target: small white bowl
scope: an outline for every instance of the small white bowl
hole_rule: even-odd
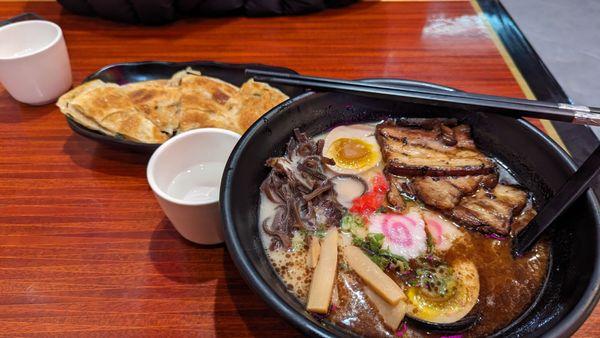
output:
[[[61,28],[53,22],[38,20],[29,20],[10,24],[0,28],[0,81],[12,97],[18,101],[33,105],[40,105],[52,102],[71,87],[72,81],[71,68],[67,49]]]
[[[223,168],[240,135],[228,130],[213,128],[205,128],[185,132],[170,139],[160,146],[153,154],[149,161],[147,168],[147,179],[161,207],[177,231],[185,238],[195,243],[208,245],[223,243],[223,233],[218,202],[218,193],[223,170],[206,172],[190,171],[190,168],[198,168],[198,164],[223,163]],[[183,182],[177,176],[181,173],[187,173],[187,178],[198,184],[207,184],[216,186],[216,194],[207,195],[198,200],[190,200],[175,196],[172,184],[175,180],[179,183]]]

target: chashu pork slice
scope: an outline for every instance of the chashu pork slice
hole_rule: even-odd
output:
[[[494,233],[505,236],[510,234],[513,223],[518,219],[528,202],[528,194],[524,191],[516,187],[508,185],[498,184],[493,190],[479,189],[474,195],[462,198],[459,204],[453,209],[446,211],[446,214],[463,226],[469,227],[484,233]]]
[[[457,206],[463,197],[472,194],[481,187],[492,188],[497,184],[498,176],[495,174],[484,175],[462,176],[454,177],[450,176],[446,177],[437,177],[421,176],[412,178],[410,184],[411,191],[426,205],[442,210],[448,210]]]
[[[386,195],[387,201],[389,205],[397,211],[403,211],[406,207],[406,203],[402,194],[403,193],[410,196],[414,196],[410,190],[409,192],[410,186],[409,187],[410,180],[405,177],[399,177],[392,175],[387,174],[386,178],[389,183],[389,190]]]
[[[431,129],[419,128],[402,126],[389,123],[378,125],[376,134],[386,163],[386,170],[391,174],[401,176],[459,176],[492,174],[495,170],[495,163],[478,150],[470,136],[470,128],[466,125],[460,125],[452,127],[440,124]]]

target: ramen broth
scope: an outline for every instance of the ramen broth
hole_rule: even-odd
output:
[[[469,313],[478,313],[481,319],[467,331],[453,333],[468,337],[480,336],[490,334],[508,325],[528,308],[537,295],[546,275],[549,256],[549,245],[543,241],[539,243],[528,253],[523,258],[513,259],[510,252],[510,240],[505,238],[497,239],[474,231],[468,230],[445,218],[443,219],[453,225],[459,234],[446,251],[435,250],[435,256],[446,263],[458,260],[467,260],[473,263],[477,270],[479,279],[479,291],[477,303]],[[345,264],[342,255],[342,248],[353,243],[353,233],[340,228],[338,244],[338,265],[328,313],[319,317],[364,336],[383,337],[397,337],[447,336],[453,334],[428,332],[414,326],[405,318],[397,329],[393,330],[386,326],[376,307],[365,293],[365,284],[357,274]],[[262,243],[273,267],[287,288],[302,304],[306,304],[312,277],[313,269],[310,265],[309,233],[299,230],[295,231],[288,250],[274,244],[273,236],[265,232],[261,224],[274,218],[276,213],[277,204],[272,202],[262,191],[260,196],[259,225]],[[373,183],[376,177],[383,177],[384,164],[380,161],[367,171],[356,174],[369,184],[368,190],[373,189]],[[518,181],[502,165],[498,165],[500,181],[514,184]],[[428,208],[418,201],[407,199],[407,209],[428,212]],[[347,191],[358,194],[359,187],[349,185],[334,189],[338,195]],[[389,276],[406,290],[406,283],[398,273],[386,271]],[[331,178],[339,174],[325,167],[325,176]],[[327,132],[312,139],[323,139]],[[350,204],[345,197],[344,207],[347,208]]]

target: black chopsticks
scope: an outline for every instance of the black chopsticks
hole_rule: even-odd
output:
[[[458,108],[518,117],[529,117],[553,120],[573,123],[600,126],[600,108],[573,105],[564,103],[555,103],[472,93],[421,88],[403,85],[392,86],[356,81],[316,77],[249,69],[245,73],[258,81],[304,87],[316,90],[346,92],[362,96],[391,99],[408,102],[421,103],[454,108]]]
[[[514,237],[512,249],[513,256],[518,257],[524,254],[536,242],[539,237],[554,221],[559,216],[578,198],[588,189],[593,180],[600,172],[600,146],[597,146],[593,153],[567,181],[553,197],[543,206],[541,210],[530,222],[525,228]]]

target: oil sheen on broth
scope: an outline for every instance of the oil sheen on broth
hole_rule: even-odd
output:
[[[514,260],[510,253],[510,240],[466,229],[414,197],[403,195],[405,205],[402,212],[395,211],[386,199],[383,207],[360,219],[375,220],[382,218],[392,219],[396,213],[410,216],[416,213],[427,220],[432,217],[444,225],[448,231],[442,233],[443,240],[434,241],[427,222],[425,227],[427,235],[427,252],[419,247],[409,247],[408,256],[412,255],[411,250],[416,250],[418,257],[396,261],[396,265],[406,261],[408,270],[388,269],[391,264],[383,268],[388,276],[398,283],[406,295],[415,282],[415,278],[402,275],[408,271],[413,274],[421,268],[416,261],[423,261],[430,265],[425,258],[435,260],[433,272],[446,267],[452,272],[450,262],[471,261],[478,272],[479,292],[476,303],[470,313],[479,313],[481,320],[466,331],[454,333],[464,336],[479,336],[492,333],[504,327],[526,310],[536,297],[545,277],[548,263],[549,247],[547,243],[540,242],[524,257]],[[376,190],[391,183],[385,180],[384,163],[380,154],[365,154],[371,150],[381,151],[374,141],[375,123],[334,128],[334,139],[343,139],[346,144],[353,138],[362,138],[361,142],[345,154],[354,160],[366,162],[366,170],[360,169],[361,163],[351,163],[344,168],[337,168],[330,164],[322,164],[322,172],[327,178],[321,182],[335,182],[329,193],[337,198],[343,214],[339,223],[338,262],[328,313],[319,316],[364,336],[393,337],[400,335],[405,337],[442,336],[413,326],[404,319],[397,329],[392,329],[384,321],[373,301],[367,296],[365,283],[345,262],[342,252],[344,247],[361,243],[368,247],[369,231],[377,228],[371,223],[364,229],[350,227],[346,224],[350,216],[364,211],[357,207],[357,197],[372,194],[377,200]],[[307,302],[314,266],[311,262],[311,240],[322,237],[324,229],[317,224],[315,230],[293,229],[288,239],[282,243],[270,228],[266,233],[264,224],[279,219],[283,225],[284,209],[294,210],[277,197],[269,198],[261,187],[259,225],[262,243],[273,267],[289,291],[303,304]],[[280,166],[280,170],[293,170],[319,150],[326,158],[328,146],[335,145],[328,132],[312,138],[315,149],[307,151],[307,156],[288,156],[282,166],[271,161],[271,166]],[[499,164],[497,170],[501,183],[516,184],[518,180]],[[310,186],[311,176],[320,176],[307,170],[295,176],[296,184]],[[315,218],[319,220],[319,202],[315,202]],[[306,143],[296,139],[295,144],[300,148]],[[425,283],[438,282],[426,275]],[[447,283],[442,287],[452,289],[454,283]],[[360,205],[368,210],[369,200]],[[386,252],[396,249],[390,243]],[[307,220],[300,209],[300,220]],[[322,218],[327,223],[336,218]],[[273,187],[280,183],[270,181]],[[312,197],[315,192],[303,195]],[[365,187],[355,177],[361,178]],[[382,222],[382,227],[389,223]]]

